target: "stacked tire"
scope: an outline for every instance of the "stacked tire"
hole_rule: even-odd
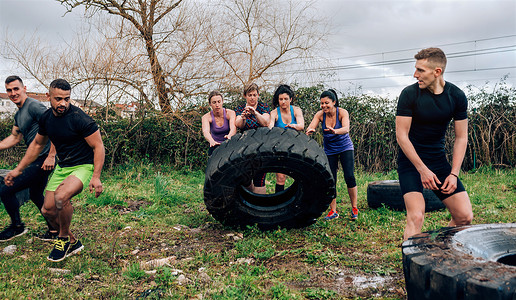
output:
[[[408,299],[485,300],[516,300],[516,222],[508,224],[487,224],[447,228],[431,231],[413,237],[402,244],[403,264]]]
[[[382,181],[375,181],[368,184],[367,195],[368,206],[372,208],[379,208],[384,206],[397,211],[404,211],[406,209],[401,190],[398,180],[384,180]],[[428,212],[442,209],[446,207],[439,198],[430,190],[424,188],[423,192],[423,196],[425,200],[425,211]]]
[[[262,229],[274,229],[278,227],[289,228],[299,228],[307,226],[315,222],[328,207],[335,195],[335,186],[325,153],[317,143],[303,133],[279,128],[261,128],[254,130],[249,130],[244,133],[233,136],[230,140],[223,143],[214,151],[208,162],[205,179],[204,194],[204,200],[207,208],[214,218],[225,225],[243,227],[256,224]],[[262,172],[286,174],[294,179],[294,183],[284,191],[279,193],[262,195],[252,193],[246,189],[255,175]]]

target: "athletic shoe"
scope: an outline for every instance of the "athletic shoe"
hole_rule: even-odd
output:
[[[64,238],[62,237],[58,237],[53,241],[54,245],[54,246],[51,252],[47,258],[49,261],[58,262],[64,260],[68,251],[70,247],[70,238],[68,237]]]
[[[335,211],[331,210],[326,217],[323,218],[326,220],[330,220],[335,219],[339,217],[339,214]]]
[[[358,217],[359,210],[355,207],[354,206],[351,210],[350,216],[351,220],[355,221]]]
[[[66,255],[66,257],[68,257],[72,255],[80,253],[84,248],[84,247],[81,242],[78,239],[74,242],[76,243],[71,244],[68,252]]]
[[[51,242],[55,240],[58,236],[58,232],[52,232],[49,230],[47,230],[44,234],[40,234],[35,237],[43,241],[46,241]]]
[[[12,224],[4,228],[0,233],[0,242],[10,241],[12,239],[16,237],[24,235],[27,231],[27,229],[23,223],[20,225],[16,225]]]

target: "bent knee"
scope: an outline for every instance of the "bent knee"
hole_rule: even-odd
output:
[[[62,193],[58,193],[56,192],[54,197],[55,205],[58,210],[61,210],[69,201],[68,197],[67,197],[63,194]]]
[[[463,214],[454,217],[454,222],[455,220],[456,225],[470,225],[473,219],[473,212],[469,212],[467,213]]]
[[[45,207],[44,205],[41,209],[41,212],[43,216],[47,218],[51,217],[55,215],[55,212],[52,210],[45,208]]]
[[[345,176],[344,179],[348,188],[352,188],[356,186],[356,180],[354,176]]]
[[[424,213],[418,212],[414,212],[407,215],[407,220],[413,223],[414,224],[422,224],[424,221]]]

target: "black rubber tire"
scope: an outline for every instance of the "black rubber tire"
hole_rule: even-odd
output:
[[[441,229],[420,234],[411,238],[402,245],[404,273],[408,299],[436,299],[507,300],[516,300],[516,223],[509,224],[485,224]]]
[[[315,222],[328,207],[335,195],[335,187],[334,182],[325,153],[317,142],[300,132],[278,128],[260,128],[255,130],[249,130],[242,134],[235,135],[228,141],[221,144],[213,153],[208,162],[205,179],[204,194],[204,200],[207,208],[214,218],[225,225],[243,227],[256,224],[262,229],[291,228],[299,228],[307,226]],[[279,172],[292,177],[295,181],[289,188],[279,193],[267,195],[260,195],[248,192],[244,187],[248,185],[255,174],[260,172]]]
[[[29,189],[25,189],[21,191],[15,194],[18,200],[20,206],[30,200],[30,198]],[[10,170],[4,169],[0,169],[0,185],[3,185],[4,183],[4,178]]]
[[[386,180],[382,181],[376,181],[369,183],[367,190],[367,201],[370,208],[379,208],[385,205],[385,206],[397,211],[405,211],[406,209],[401,190],[398,180]],[[442,209],[446,207],[439,198],[430,190],[424,188],[423,192],[423,196],[425,200],[425,211],[428,212]]]

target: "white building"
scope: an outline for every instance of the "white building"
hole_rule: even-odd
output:
[[[0,118],[4,118],[8,117],[12,115],[17,111],[17,107],[16,106],[8,97],[6,93],[0,93]]]

